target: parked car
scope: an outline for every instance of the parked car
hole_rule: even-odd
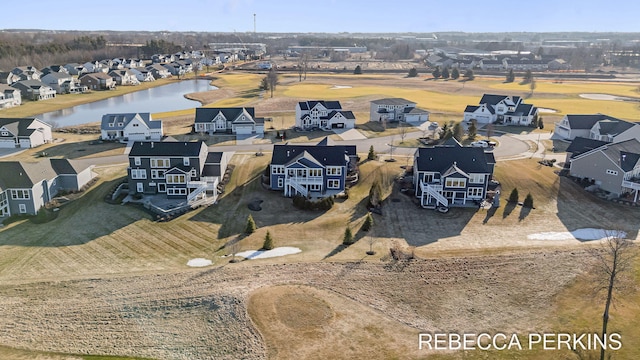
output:
[[[483,140],[477,140],[479,141],[475,141],[470,144],[473,147],[478,147],[485,148],[489,147],[489,143],[487,141]]]

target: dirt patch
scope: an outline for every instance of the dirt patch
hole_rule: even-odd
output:
[[[308,291],[292,288],[277,295],[273,301],[278,321],[290,328],[296,330],[312,330],[329,324],[334,317],[334,313],[328,303],[312,293]]]

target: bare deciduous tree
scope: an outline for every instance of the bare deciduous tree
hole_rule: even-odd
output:
[[[278,83],[278,74],[275,68],[273,66],[267,75],[267,80],[271,94],[271,99],[273,96],[273,91],[275,90],[276,86]]]
[[[404,126],[403,122],[399,122],[398,124],[399,128],[399,134],[401,139],[401,143],[404,143],[404,141],[408,131],[408,127]]]
[[[299,81],[306,80],[307,70],[308,70],[309,56],[307,53],[301,53],[298,59],[298,67]]]
[[[614,296],[614,291],[622,289],[621,277],[630,270],[630,266],[634,255],[632,248],[632,242],[626,238],[626,233],[621,230],[617,229],[606,231],[606,238],[600,248],[595,248],[591,252],[596,261],[595,265],[596,287],[596,292],[606,291],[606,297],[602,320],[602,338],[607,339],[607,330],[609,319],[610,309]],[[600,360],[604,360],[606,347],[602,346],[600,354]]]

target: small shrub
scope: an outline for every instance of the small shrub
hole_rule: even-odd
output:
[[[274,242],[272,237],[269,231],[267,231],[265,237],[264,242],[262,248],[264,250],[272,250],[274,247]]]
[[[343,239],[343,244],[348,246],[354,243],[354,238],[351,230],[348,226],[345,230],[345,231]]]
[[[362,69],[360,65],[357,65],[354,70],[354,74],[358,75],[363,73]]]
[[[533,196],[529,193],[528,193],[525,198],[524,203],[523,201],[523,206],[528,208],[532,208],[534,207]]]
[[[517,188],[514,188],[510,194],[508,200],[508,202],[518,202],[519,200],[519,196]]]
[[[245,229],[245,234],[250,234],[254,233],[257,227],[253,218],[251,214],[250,214],[247,219],[247,221]]]
[[[370,160],[375,160],[376,158],[376,153],[375,153],[373,145],[371,145],[368,154],[367,159]]]
[[[372,213],[368,213],[362,226],[362,231],[369,231],[373,225],[373,218],[371,214]]]

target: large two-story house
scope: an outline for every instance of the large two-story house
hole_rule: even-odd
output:
[[[461,146],[458,144],[422,148],[418,148],[414,156],[413,174],[414,178],[415,196],[420,199],[420,204],[423,208],[450,207],[463,207],[478,206],[486,197],[489,183],[492,178],[495,164],[495,159],[492,152],[486,152],[481,148]]]
[[[350,129],[355,127],[355,117],[352,111],[347,111],[343,110],[339,101],[326,101],[320,100],[318,101],[307,101],[299,102],[296,106],[296,112],[295,125],[300,128],[307,129],[315,127],[325,130],[330,130],[335,128],[346,129]]]
[[[348,176],[355,171],[357,162],[356,147],[352,145],[340,146],[329,146],[327,138],[315,145],[301,145],[279,144],[274,145],[273,153],[270,168],[270,186],[271,190],[283,191],[285,197],[300,195],[307,197],[323,198],[344,192]]]
[[[264,118],[255,117],[255,109],[252,107],[231,107],[229,108],[196,108],[196,113],[194,125],[194,131],[198,133],[207,133],[211,135],[215,133],[228,133],[240,135],[264,134]]]
[[[570,140],[580,137],[609,142],[619,142],[633,138],[640,139],[640,124],[619,119],[603,114],[567,114],[560,122],[555,124],[553,139]]]
[[[161,120],[154,120],[150,113],[122,113],[120,114],[107,114],[103,115],[101,125],[101,139],[106,140],[131,141],[160,141],[163,136],[163,128]]]
[[[62,94],[79,93],[86,92],[89,88],[86,86],[80,85],[79,81],[67,73],[61,72],[49,72],[41,77],[41,81],[55,90],[57,94]]]
[[[110,90],[116,88],[116,82],[112,77],[105,73],[99,72],[95,73],[89,73],[82,75],[79,79],[80,83],[85,86],[90,90]]]
[[[129,156],[128,178],[129,192],[149,195],[162,194],[168,199],[181,200],[188,205],[200,200],[212,203],[217,199],[218,193],[217,189],[220,179],[226,169],[222,169],[216,153],[209,153],[206,144],[201,141],[196,142],[135,142],[132,147]]]
[[[52,88],[39,80],[23,80],[13,83],[11,86],[19,90],[20,90],[22,99],[27,99],[35,101],[44,100],[55,98],[57,92]]]
[[[519,125],[528,126],[537,121],[538,115],[538,108],[532,105],[524,103],[521,97],[517,96],[501,95],[486,94],[482,96],[479,105],[469,105],[465,108],[463,121],[468,122],[474,120],[479,124],[500,123],[510,125]]]
[[[35,215],[39,209],[49,202],[61,191],[79,191],[96,176],[92,171],[92,166],[87,166],[73,160],[61,159],[49,159],[36,163],[11,161],[7,162],[0,162],[0,218],[21,214]]]
[[[429,120],[429,112],[425,110],[416,107],[417,103],[401,98],[385,98],[383,99],[375,100],[371,101],[370,108],[370,121],[387,122],[401,121],[410,122],[423,122]]]
[[[570,175],[579,178],[591,180],[601,189],[609,192],[615,196],[619,196],[625,194],[630,194],[630,198],[637,202],[639,198],[640,184],[640,142],[636,138],[614,143],[608,143],[582,153],[570,159]]]
[[[8,85],[4,84],[0,84],[0,109],[8,108],[17,106],[21,105],[22,101],[21,92],[17,89]]]
[[[52,126],[36,118],[0,118],[0,148],[31,148],[39,146],[43,144],[52,142]]]

